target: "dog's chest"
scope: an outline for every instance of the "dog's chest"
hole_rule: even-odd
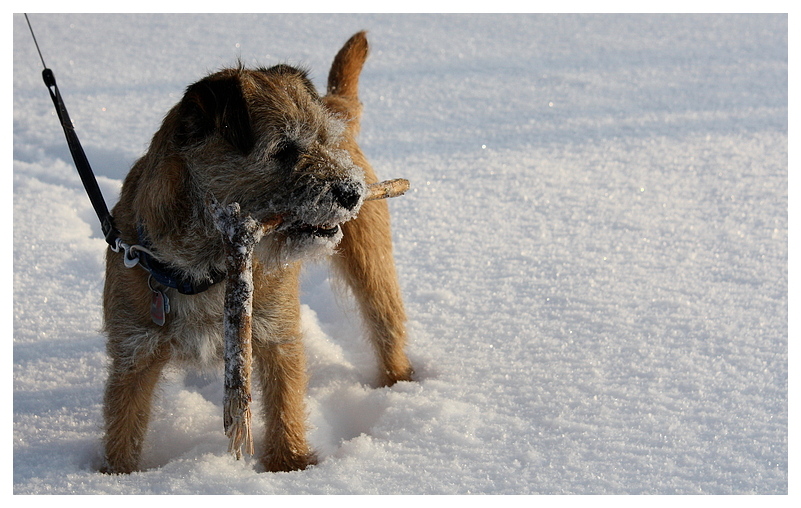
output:
[[[173,344],[172,350],[173,358],[179,361],[204,367],[210,367],[222,361],[225,341],[223,320],[224,292],[223,284],[201,294],[195,295],[186,295],[176,294],[170,297],[170,313],[166,316],[170,326],[164,330]],[[283,325],[273,316],[275,309],[269,310],[262,309],[252,311],[252,338],[255,343],[280,342],[286,334]]]
[[[224,344],[223,323],[223,293],[217,288],[213,288],[207,292],[197,295],[183,295],[177,294],[171,297],[170,313],[167,317],[170,322],[170,332],[173,344],[173,355],[177,360],[204,366],[209,366],[222,360],[222,353]]]

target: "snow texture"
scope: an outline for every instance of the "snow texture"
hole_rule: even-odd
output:
[[[237,461],[229,454],[222,424],[223,376],[169,370],[161,386],[143,456],[145,471],[126,476],[104,476],[94,470],[100,454],[101,404],[107,361],[100,327],[105,241],[72,163],[41,75],[41,66],[22,14],[13,14],[13,493],[29,494],[788,494],[788,15],[30,15],[47,64],[53,71],[108,203],[114,202],[125,174],[187,84],[240,58],[247,65],[304,64],[320,90],[337,49],[356,31],[367,28],[372,50],[359,83],[364,110],[360,143],[381,179],[409,178],[411,190],[390,202],[397,266],[409,316],[410,352],[417,381],[374,389],[377,370],[348,291],[331,281],[325,264],[308,265],[303,278],[302,321],[308,353],[310,440],[322,461],[304,472],[261,474],[253,457]],[[254,421],[257,454],[263,427],[257,417]]]

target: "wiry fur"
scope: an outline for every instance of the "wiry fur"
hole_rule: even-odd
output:
[[[217,72],[188,87],[183,99],[167,114],[147,153],[130,170],[113,214],[124,243],[139,244],[137,226],[144,230],[154,255],[198,282],[224,266],[223,245],[205,203],[211,196],[224,205],[235,201],[257,220],[280,214],[285,220],[275,233],[266,235],[255,250],[253,311],[252,315],[254,374],[261,387],[266,428],[261,461],[267,471],[302,469],[317,461],[305,438],[305,363],[299,323],[298,275],[302,258],[338,250],[332,258],[359,303],[380,363],[382,386],[409,379],[412,371],[405,354],[405,316],[394,267],[388,209],[384,201],[363,202],[364,185],[378,180],[356,143],[361,113],[357,81],[368,52],[365,33],[354,35],[336,56],[329,77],[327,96],[320,98],[303,71],[285,65],[252,70],[239,67]],[[111,363],[104,401],[105,427],[105,473],[127,473],[137,469],[149,418],[152,394],[163,368],[172,361],[203,365],[220,360],[222,349],[223,284],[217,284],[201,294],[187,296],[168,288],[171,310],[163,327],[153,324],[150,315],[151,292],[145,270],[124,268],[121,255],[108,251],[104,299],[104,317]]]

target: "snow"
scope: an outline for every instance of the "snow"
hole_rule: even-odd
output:
[[[30,15],[45,61],[52,68],[106,199],[114,203],[122,178],[187,84],[240,58],[247,64],[293,63],[306,65],[321,90],[335,50],[354,32],[366,28],[373,48],[360,83],[365,110],[360,144],[381,178],[409,178],[412,190],[391,202],[397,266],[409,316],[410,352],[417,381],[374,389],[375,365],[347,291],[330,279],[325,264],[310,265],[303,276],[303,323],[308,351],[310,441],[323,460],[308,471],[274,474],[258,473],[254,458],[232,459],[222,427],[223,376],[170,370],[164,377],[144,451],[145,471],[126,476],[103,476],[94,470],[100,454],[102,392],[107,361],[100,327],[105,243],[60,132],[24,16],[13,14],[13,493],[30,494],[788,494],[788,15]],[[261,422],[253,420],[258,451]]]

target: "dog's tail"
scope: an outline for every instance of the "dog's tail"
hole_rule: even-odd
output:
[[[367,57],[369,49],[365,30],[353,35],[340,50],[333,61],[328,77],[327,92],[328,96],[337,96],[358,99],[358,83],[360,74]]]

